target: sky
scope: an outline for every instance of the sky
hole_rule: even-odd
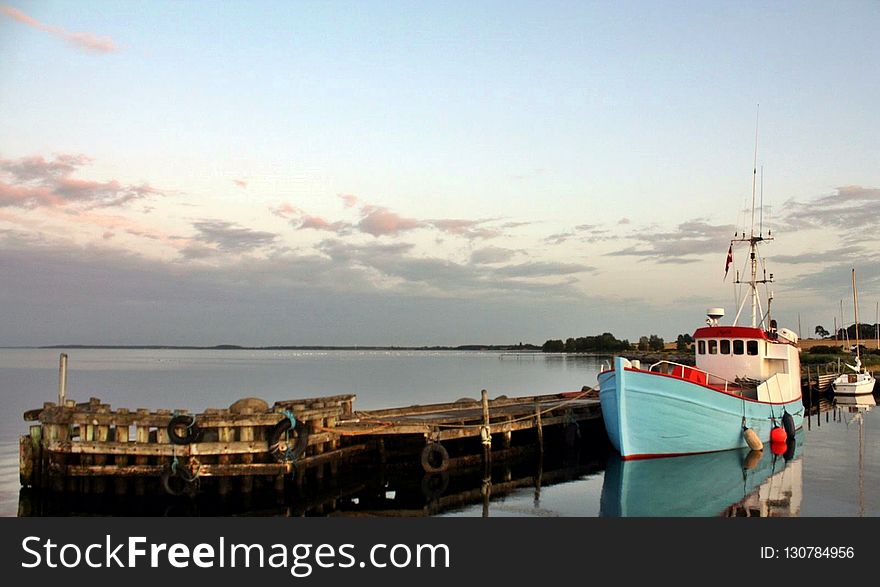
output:
[[[880,115],[880,3],[871,1],[809,2],[490,2],[48,1],[0,0],[0,345],[102,344],[399,345],[517,344],[611,332],[623,339],[656,333],[669,340],[703,325],[707,306],[723,306],[731,319],[736,310],[735,270],[743,271],[747,249],[735,247],[732,274],[723,276],[730,239],[750,227],[753,192],[758,205],[755,231],[774,238],[761,248],[774,282],[773,318],[804,336],[852,319],[851,268],[858,272],[861,321],[873,323],[880,294]]]

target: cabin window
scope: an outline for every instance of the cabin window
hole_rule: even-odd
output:
[[[717,354],[717,350],[718,342],[717,340],[709,340],[708,343],[708,350],[709,354]]]
[[[748,340],[747,343],[747,355],[758,355],[758,340]]]
[[[706,348],[705,341],[703,340],[699,340],[698,343],[698,354],[706,354]]]
[[[733,340],[733,355],[744,355],[744,341],[740,340]]]
[[[730,354],[731,350],[731,341],[726,339],[720,341],[720,350],[721,354]]]

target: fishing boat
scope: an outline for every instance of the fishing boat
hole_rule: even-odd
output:
[[[787,328],[778,328],[770,313],[773,292],[768,292],[765,313],[758,287],[773,282],[773,274],[758,276],[759,244],[773,239],[771,231],[755,230],[755,190],[753,181],[751,228],[748,235],[737,232],[728,249],[725,277],[733,260],[734,243],[748,243],[749,279],[744,281],[737,270],[735,283],[748,285],[732,325],[722,326],[723,308],[708,308],[706,326],[694,331],[695,367],[664,360],[643,367],[639,361],[619,356],[598,377],[603,418],[610,441],[624,460],[682,455],[761,446],[773,436],[776,441],[792,436],[803,424],[804,410],[801,393],[798,336]],[[751,301],[751,321],[747,326],[739,323],[747,301]]]
[[[863,396],[872,394],[876,384],[875,378],[862,367],[860,356],[860,340],[858,310],[858,300],[855,269],[852,268],[852,282],[855,325],[855,355],[854,364],[845,366],[853,372],[842,373],[833,381],[832,386],[835,396]]]

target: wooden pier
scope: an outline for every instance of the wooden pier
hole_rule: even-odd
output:
[[[186,410],[113,408],[96,397],[79,403],[65,397],[66,366],[63,357],[58,401],[24,413],[30,432],[20,438],[20,479],[23,487],[45,492],[111,495],[155,495],[157,491],[176,496],[208,493],[220,496],[268,491],[278,495],[306,483],[322,481],[359,465],[420,467],[426,475],[436,475],[460,467],[487,464],[526,445],[543,455],[545,431],[574,442],[582,424],[602,419],[596,391],[586,388],[578,392],[509,398],[503,396],[490,400],[485,389],[479,399],[462,399],[455,402],[356,412],[354,394],[278,401],[272,407],[259,398],[244,398],[227,407],[191,413]]]

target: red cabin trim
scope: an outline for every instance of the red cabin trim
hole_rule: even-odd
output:
[[[696,330],[693,336],[694,339],[705,338],[731,338],[750,339],[771,340],[763,329],[753,327],[731,326],[717,326],[713,327],[703,327]]]
[[[732,326],[717,326],[713,327],[701,327],[694,332],[693,337],[695,340],[702,339],[718,339],[722,338],[735,339],[742,339],[763,340],[777,344],[788,344],[798,346],[793,342],[781,337],[772,336],[762,329],[754,327]]]

